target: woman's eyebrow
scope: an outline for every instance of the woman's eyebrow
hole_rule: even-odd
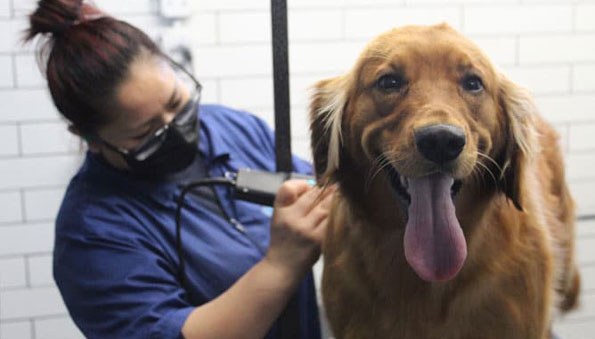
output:
[[[176,81],[171,95],[164,107],[168,108],[172,107],[177,100],[179,89],[179,85],[178,81]],[[160,117],[156,116],[137,126],[130,131],[132,134],[137,133],[142,130],[143,130],[149,126],[153,125],[153,123]]]
[[[179,89],[179,83],[176,79],[175,84],[175,86],[169,99],[165,106],[167,108],[173,107],[174,104],[177,100]]]

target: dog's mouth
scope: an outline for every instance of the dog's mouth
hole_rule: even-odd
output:
[[[389,176],[393,191],[394,191],[398,199],[403,206],[405,212],[407,213],[408,206],[411,202],[411,197],[408,191],[409,184],[409,180],[407,177],[403,176],[392,166],[387,166],[385,170]],[[451,195],[453,202],[461,188],[464,181],[456,179],[450,189]]]
[[[408,262],[419,277],[427,281],[446,281],[454,278],[461,268],[466,258],[466,240],[455,213],[454,200],[462,185],[462,181],[456,180],[444,173],[434,173],[418,178],[407,178],[399,174],[393,166],[388,166],[387,171],[396,197],[406,212],[407,220],[404,238],[404,246],[405,256]]]

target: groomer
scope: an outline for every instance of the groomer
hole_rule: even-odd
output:
[[[274,144],[271,132],[262,121],[246,113],[219,106],[199,105],[201,86],[193,77],[167,58],[142,31],[79,0],[41,0],[31,17],[27,40],[42,34],[47,41],[40,53],[54,104],[70,125],[70,131],[87,141],[88,150],[84,163],[67,188],[57,219],[54,254],[54,277],[73,320],[88,338],[279,338],[279,329],[276,321],[292,294],[298,293],[301,339],[320,338],[315,292],[310,269],[319,256],[332,190],[321,191],[302,181],[287,181],[278,192],[272,216],[260,206],[232,199],[230,188],[220,186],[204,186],[185,196],[180,223],[183,240],[181,251],[186,268],[183,278],[178,276],[180,262],[176,250],[175,213],[181,189],[187,183],[206,177],[219,177],[244,167],[275,171]],[[294,158],[294,171],[308,173],[311,165]]]

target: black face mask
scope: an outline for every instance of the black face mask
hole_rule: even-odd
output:
[[[168,124],[170,127],[163,132],[165,136],[162,142],[155,151],[145,158],[139,156],[140,154],[131,153],[125,155],[125,159],[132,173],[140,177],[149,178],[156,178],[163,177],[181,170],[190,165],[195,159],[198,149],[197,145],[199,132],[199,121],[196,114],[192,114],[192,117],[182,124]],[[196,112],[196,110],[191,111]]]
[[[135,175],[142,178],[161,178],[173,173],[180,171],[190,165],[194,160],[198,151],[199,120],[197,115],[198,103],[198,98],[195,98],[187,103],[184,107],[170,122],[159,129],[139,146],[133,150],[128,150],[117,147],[108,143],[97,136],[91,139],[99,142],[121,155],[125,160],[131,172]]]

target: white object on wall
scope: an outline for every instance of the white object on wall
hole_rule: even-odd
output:
[[[177,19],[188,18],[191,14],[191,1],[187,0],[160,0],[160,13],[163,17],[171,19]]]

